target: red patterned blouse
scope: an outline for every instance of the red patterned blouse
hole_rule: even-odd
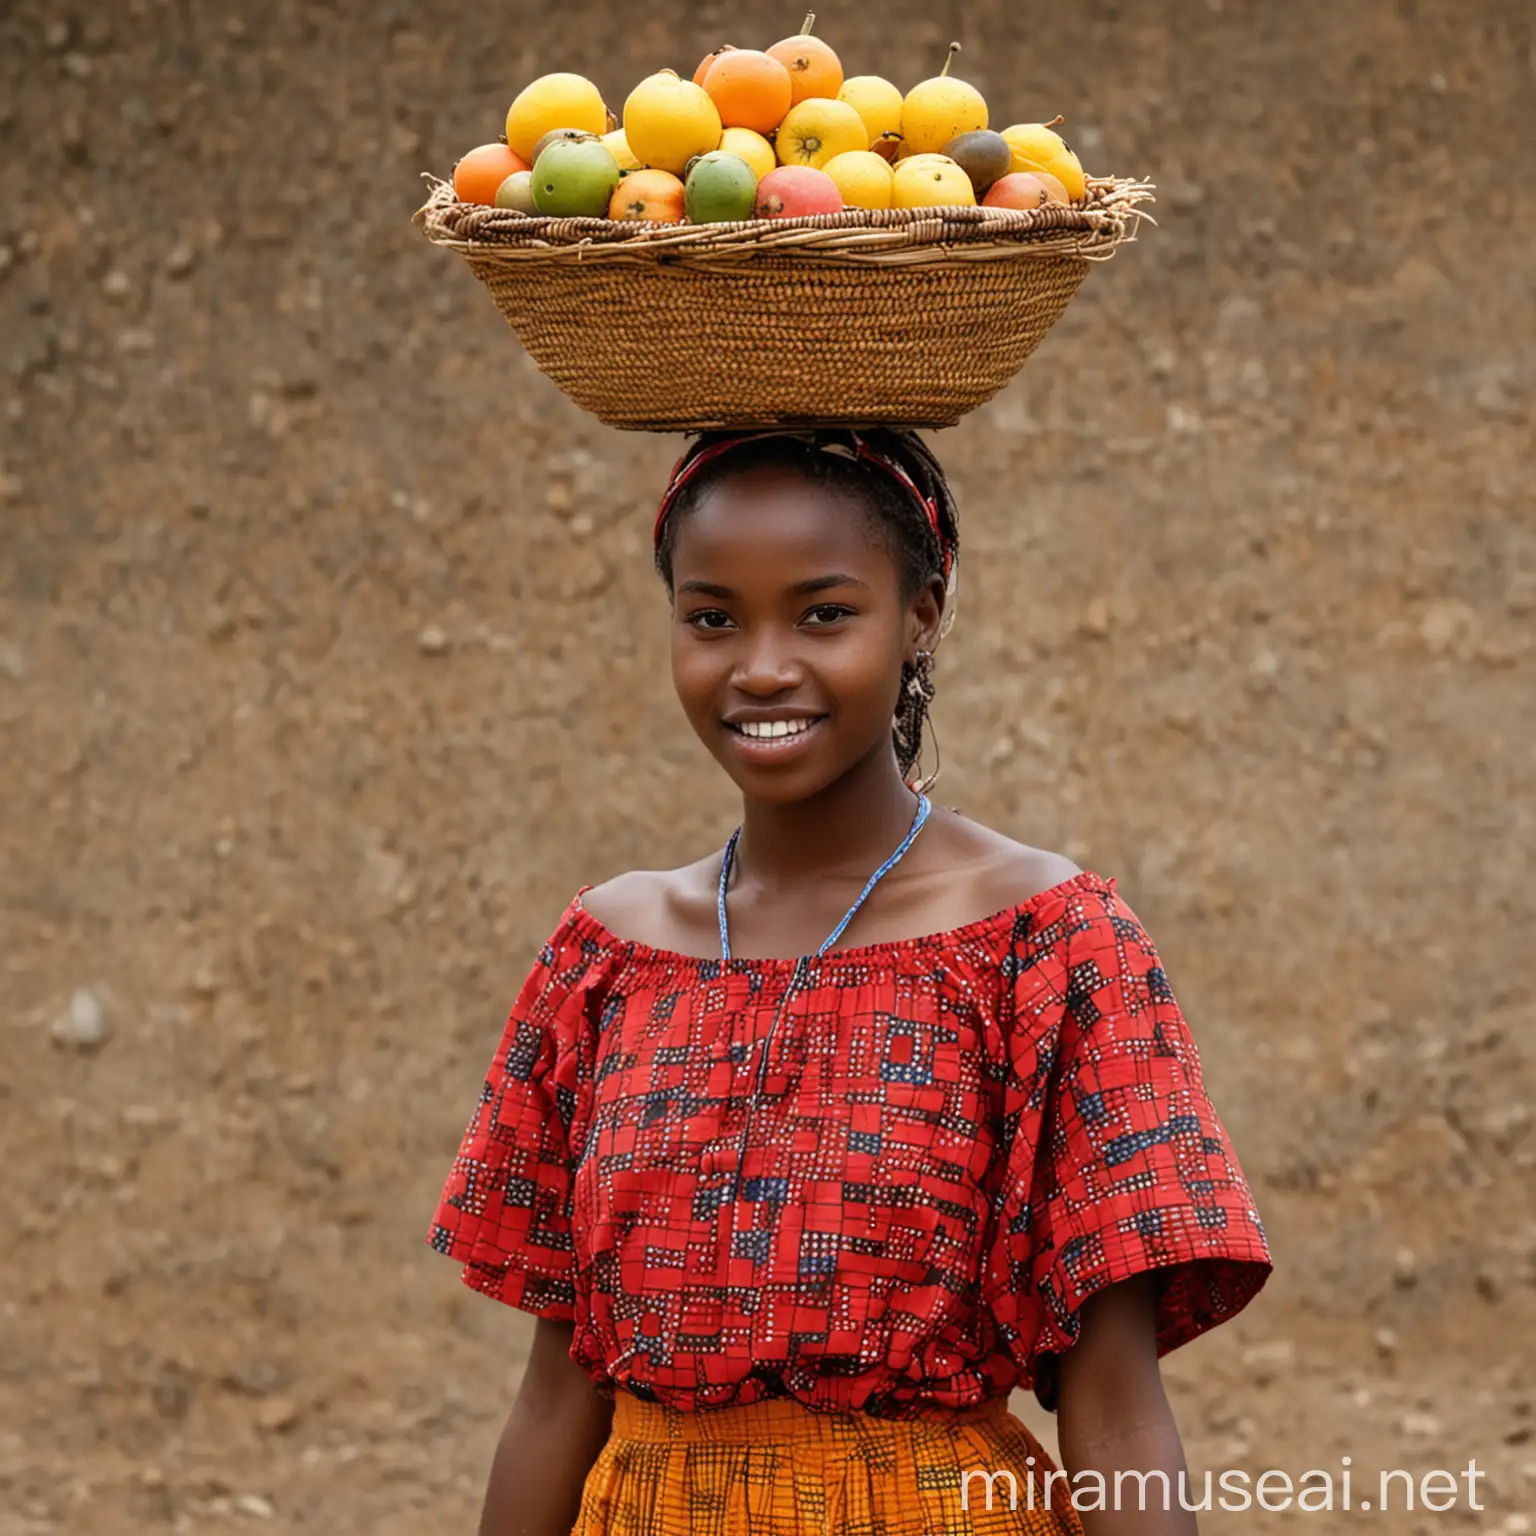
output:
[[[1271,1260],[1253,1198],[1203,1085],[1197,1053],[1152,942],[1111,881],[1085,871],[1017,906],[947,932],[803,959],[699,959],[614,936],[574,898],[521,989],[434,1218],[429,1243],[462,1263],[466,1284],[535,1315],[575,1322],[572,1356],[600,1385],[689,1410],[789,1395],[810,1406],[897,1418],[974,1403],[1024,1385],[1054,1409],[1056,1357],[1075,1341],[1083,1299],[1118,1279],[1159,1271],[1157,1346],[1161,1355],[1239,1312],[1266,1281]]]

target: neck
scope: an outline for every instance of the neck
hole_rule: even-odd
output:
[[[742,870],[755,888],[799,885],[811,878],[845,872],[864,880],[899,844],[911,826],[918,802],[897,771],[894,759],[886,750],[875,759],[854,769],[816,795],[804,800],[780,804],[746,798],[730,884],[736,885]]]

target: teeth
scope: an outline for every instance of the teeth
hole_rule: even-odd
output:
[[[803,720],[764,722],[744,722],[737,728],[747,736],[760,739],[782,737],[800,733],[807,729],[814,722]]]

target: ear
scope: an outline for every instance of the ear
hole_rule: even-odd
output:
[[[942,577],[934,574],[914,598],[908,614],[908,650],[913,653],[919,650],[932,651],[937,643],[946,599],[946,586]],[[908,661],[915,659],[909,654]]]

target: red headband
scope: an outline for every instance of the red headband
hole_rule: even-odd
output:
[[[944,579],[949,582],[953,564],[953,548],[942,527],[937,500],[925,495],[908,472],[895,458],[871,446],[860,432],[850,429],[841,431],[846,442],[821,442],[816,434],[803,431],[770,429],[737,433],[704,447],[695,444],[678,460],[660,504],[653,534],[654,543],[659,546],[666,521],[679,493],[705,466],[747,442],[777,437],[795,438],[814,445],[821,451],[840,453],[877,466],[900,483],[923,510],[941,554]]]

